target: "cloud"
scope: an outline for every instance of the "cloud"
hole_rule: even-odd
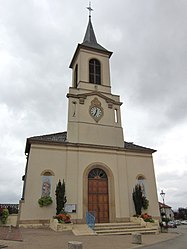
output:
[[[167,172],[159,174],[158,173],[157,179],[162,187],[164,188],[165,196],[165,203],[167,203],[169,205],[174,209],[178,209],[180,207],[187,207],[187,201],[186,203],[187,197],[187,190],[183,187],[186,185],[187,171],[184,171],[182,175],[180,172],[180,170],[179,170],[175,172]],[[159,198],[160,202],[162,202],[162,198],[160,197],[160,193],[162,189],[160,189],[158,193]],[[180,184],[179,186],[179,182],[180,180]]]

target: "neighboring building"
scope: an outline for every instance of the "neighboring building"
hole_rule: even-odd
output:
[[[111,91],[110,72],[110,58],[112,53],[100,45],[96,39],[91,21],[90,15],[89,20],[83,43],[78,44],[69,67],[72,69],[72,84],[67,95],[69,101],[67,131],[53,134],[31,137],[27,139],[25,152],[27,156],[27,161],[24,179],[24,185],[22,199],[20,202],[20,211],[19,224],[40,224],[47,223],[56,212],[55,190],[59,179],[65,180],[67,201],[68,207],[73,207],[72,220],[77,223],[85,223],[86,211],[94,211],[96,215],[96,222],[118,222],[129,221],[129,218],[135,214],[134,206],[132,196],[133,189],[138,182],[144,187],[144,192],[150,204],[147,212],[155,218],[160,218],[152,154],[156,151],[132,143],[124,142],[123,129],[121,123],[121,114],[120,109],[122,104],[118,95],[114,95]],[[41,208],[38,204],[38,200],[43,195],[50,195],[54,202],[49,206]],[[67,110],[62,110],[65,115]]]
[[[172,220],[174,219],[174,213],[172,209],[173,208],[163,203],[159,202],[160,214],[165,214],[166,217]]]

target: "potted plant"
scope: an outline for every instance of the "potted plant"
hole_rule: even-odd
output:
[[[71,223],[71,219],[70,221],[71,216],[64,211],[62,211],[62,212],[52,218],[59,220],[58,221],[58,223],[67,223],[65,224],[70,223]]]
[[[39,203],[40,207],[47,206],[51,204],[53,203],[51,202],[53,202],[51,197],[49,196],[45,196],[41,197],[38,201],[38,205]]]
[[[152,216],[146,213],[144,214],[143,215],[142,213],[141,218],[146,222],[154,223],[154,221],[152,217]]]

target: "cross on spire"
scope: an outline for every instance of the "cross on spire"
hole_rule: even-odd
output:
[[[91,13],[93,10],[91,7],[91,2],[89,2],[89,7],[86,8],[89,10],[89,18],[91,18]]]

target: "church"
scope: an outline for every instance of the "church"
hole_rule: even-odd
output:
[[[48,224],[50,220],[56,213],[56,199],[55,192],[59,179],[65,182],[66,194],[67,201],[65,206],[66,211],[70,213],[73,223],[82,224],[86,223],[86,212],[88,211],[95,214],[96,223],[126,222],[136,213],[132,196],[133,190],[136,184],[141,184],[144,188],[144,192],[149,202],[148,213],[158,220],[160,218],[153,160],[153,154],[155,150],[124,141],[124,135],[121,120],[121,112],[122,102],[120,102],[120,96],[112,93],[110,77],[110,58],[113,53],[99,44],[96,38],[90,14],[85,35],[82,43],[78,44],[70,62],[70,67],[72,70],[72,82],[67,94],[68,106],[68,112],[67,131],[51,134],[41,135],[27,138],[26,143],[25,152],[27,159],[25,171],[22,197],[20,203],[19,225],[30,224],[34,225],[41,224]],[[49,205],[41,208],[37,201],[44,195],[50,196],[53,202]]]

